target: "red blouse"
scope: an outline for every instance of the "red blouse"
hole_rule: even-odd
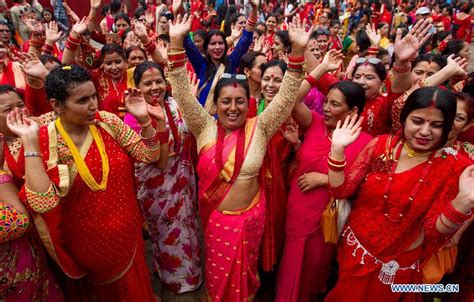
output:
[[[393,149],[399,138],[394,137],[389,147],[388,140],[390,136],[386,135],[372,140],[359,155],[356,160],[345,172],[345,182],[341,187],[331,188],[331,195],[337,198],[348,198],[357,193],[347,225],[351,228],[361,245],[374,256],[384,262],[394,259],[406,250],[424,233],[424,240],[422,244],[423,253],[422,257],[429,256],[443,246],[452,234],[441,234],[436,228],[436,221],[445,208],[447,203],[454,199],[458,191],[458,179],[464,168],[471,163],[460,153],[453,155],[446,154],[434,159],[430,170],[413,201],[408,200],[425,167],[426,163],[420,164],[406,171],[395,174],[389,191],[387,204],[388,212],[392,217],[403,211],[405,215],[397,222],[393,222],[385,217],[384,202],[383,197],[391,166],[394,162],[390,160],[383,160],[382,155],[387,154],[393,154]],[[365,263],[361,263],[362,252],[354,251],[354,247],[343,243],[338,246],[338,253],[343,260],[340,264],[341,277],[360,276],[371,272],[381,266],[365,257]],[[402,210],[409,206],[407,211]]]

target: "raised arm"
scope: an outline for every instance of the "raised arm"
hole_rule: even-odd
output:
[[[194,96],[186,74],[186,69],[184,66],[185,58],[182,49],[182,41],[187,34],[191,25],[192,17],[187,18],[186,14],[183,19],[179,14],[175,24],[170,23],[170,29],[169,33],[170,37],[170,45],[168,55],[170,63],[170,71],[168,75],[168,79],[171,84],[174,99],[176,100],[185,120],[187,125],[190,129],[197,138],[208,125],[215,122],[214,120],[200,104]]]
[[[428,32],[432,26],[429,19],[417,22],[406,36],[402,38],[402,29],[397,30],[396,38],[394,48],[395,62],[392,69],[391,89],[393,93],[402,93],[410,88],[412,84],[409,74],[411,71],[411,65],[410,60],[416,58],[420,48],[427,41],[430,36]]]
[[[291,55],[289,57],[289,66],[284,77],[282,85],[279,92],[274,99],[258,118],[258,130],[269,140],[288,117],[295,103],[297,94],[302,81],[301,75],[303,71],[304,59],[304,50],[308,42],[312,28],[306,33],[305,26],[305,21],[301,21],[298,14],[293,20],[289,27],[289,34],[292,45]]]
[[[76,52],[80,46],[82,40],[82,36],[87,29],[88,18],[84,17],[81,21],[76,23],[72,28],[66,43],[66,46],[63,53],[62,62],[64,64],[70,64],[75,62],[75,56]]]
[[[305,105],[303,101],[304,97],[308,94],[312,87],[317,86],[318,81],[325,73],[336,70],[341,66],[343,61],[343,57],[342,52],[333,49],[328,51],[320,64],[307,75],[306,79],[304,79],[300,86],[296,102],[292,112],[292,116],[294,120],[298,123],[299,127],[304,131],[311,124],[312,120],[312,114],[310,109]]]
[[[87,27],[90,32],[94,31],[96,26],[96,19],[97,13],[101,4],[101,0],[90,0],[90,10],[88,16],[88,22]]]
[[[134,20],[132,24],[134,33],[139,39],[142,43],[147,52],[149,53],[153,61],[157,63],[162,65],[165,63],[165,59],[161,54],[159,49],[153,40],[149,38],[146,27],[143,23],[136,20]]]

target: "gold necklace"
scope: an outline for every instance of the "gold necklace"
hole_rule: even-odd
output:
[[[55,121],[55,125],[58,130],[59,134],[62,136],[71,152],[78,172],[81,178],[88,187],[93,191],[104,191],[107,187],[107,183],[109,171],[109,162],[108,158],[102,138],[97,128],[93,125],[89,125],[89,129],[98,149],[101,158],[102,164],[102,179],[100,184],[97,183],[91,173],[80,153],[73,141],[62,125],[59,118]]]
[[[422,152],[417,152],[413,149],[409,147],[407,143],[405,141],[404,146],[404,147],[407,152],[407,156],[410,158],[416,157],[429,155],[432,151]]]

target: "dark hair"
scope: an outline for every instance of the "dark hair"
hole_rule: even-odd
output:
[[[170,36],[167,34],[160,34],[159,36],[158,34],[157,40],[163,41],[169,43],[170,43]]]
[[[226,38],[225,34],[221,31],[220,30],[212,29],[213,30],[209,31],[204,41],[203,45],[203,49],[206,54],[206,59],[208,63],[208,66],[206,70],[206,77],[209,78],[216,72],[216,68],[212,62],[210,56],[207,52],[210,41],[213,36],[218,36],[222,38],[224,45],[225,49],[224,50],[224,54],[221,60],[223,61],[221,61],[225,66],[226,64],[226,68],[225,72],[229,72],[227,64],[228,60],[226,55],[228,51],[228,45],[226,42]]]
[[[265,22],[258,22],[255,27],[262,25],[265,27],[265,32],[267,29],[267,27]],[[265,33],[261,33],[261,35],[266,33],[264,32]]]
[[[193,34],[194,37],[198,36],[202,38],[203,40],[205,39],[207,34],[206,31],[202,29],[197,29],[199,30],[196,30]]]
[[[438,55],[434,54],[420,54],[422,55],[418,55],[417,58],[413,61],[412,66],[412,71],[414,67],[415,68],[418,63],[422,62],[426,62],[430,63],[433,62],[440,66],[440,70],[441,69],[447,65],[446,60],[442,57]]]
[[[417,89],[410,94],[403,107],[400,114],[400,121],[402,125],[406,125],[406,120],[409,114],[414,110],[428,108],[434,105],[436,109],[440,110],[442,113],[444,118],[443,125],[443,134],[440,142],[435,148],[439,148],[445,145],[447,141],[450,130],[451,131],[456,112],[456,100],[455,96],[452,92],[435,87],[423,87]]]
[[[158,64],[152,61],[147,61],[145,62],[140,64],[135,68],[133,76],[134,82],[136,87],[138,87],[143,75],[147,70],[152,69],[157,69],[161,74],[164,80],[165,78],[165,74],[163,68]],[[165,99],[169,98],[168,97],[168,91],[166,91],[165,94]]]
[[[9,85],[0,85],[0,95],[6,94],[12,92],[16,94],[21,100],[22,98],[22,97],[13,86]]]
[[[461,39],[457,40],[452,40],[447,43],[447,47],[443,50],[441,54],[443,57],[446,56],[453,54],[456,56],[458,56],[463,47],[466,42],[463,40],[459,40]]]
[[[432,39],[431,48],[434,49],[438,47],[440,42],[442,41],[451,34],[451,32],[446,30],[444,31],[440,31],[435,33],[432,37]]]
[[[355,29],[360,25],[360,21],[356,20],[352,23],[352,26],[350,28],[350,33],[353,33],[354,29]]]
[[[356,35],[356,41],[357,45],[359,48],[359,53],[363,56],[365,56],[367,51],[371,44],[370,40],[365,30],[360,30]]]
[[[133,31],[131,27],[126,28],[124,31],[123,31],[121,35],[121,38],[122,46],[128,34],[131,32],[133,33]]]
[[[110,8],[110,5],[109,4],[105,4],[102,8],[101,11],[101,15],[106,16]]]
[[[454,92],[454,93],[456,100],[457,101],[461,101],[466,103],[467,105],[467,119],[466,124],[470,124],[471,122],[474,118],[474,98],[470,95],[468,93],[462,92]]]
[[[376,63],[378,64],[373,64],[368,61],[367,62],[361,63],[356,63],[352,75],[353,78],[357,70],[360,66],[368,64],[373,67],[373,68],[375,72],[378,76],[381,81],[384,81],[386,78],[387,72],[382,62]]]
[[[147,56],[146,51],[141,47],[137,45],[133,45],[133,46],[128,47],[125,52],[125,58],[128,60],[131,53],[132,52],[136,50],[138,50],[142,52],[144,55],[146,59]]]
[[[237,12],[237,9],[235,4],[229,4],[226,13],[224,23],[224,30],[225,36],[230,36],[231,34],[231,20],[230,20],[232,15]],[[225,42],[225,39],[224,40]]]
[[[45,12],[49,12],[51,15],[52,16],[51,21],[55,21],[56,20],[54,14],[52,10],[48,8],[44,8],[42,12],[41,13],[42,18],[44,18],[44,14]]]
[[[268,68],[274,67],[277,66],[281,69],[283,74],[285,73],[287,68],[287,64],[284,62],[280,60],[272,60],[270,61],[261,65],[262,76]]]
[[[115,43],[110,43],[105,45],[104,45],[100,53],[100,61],[102,62],[105,56],[106,55],[116,53],[120,55],[124,60],[126,59],[126,55],[124,50],[119,44]]]
[[[117,13],[121,10],[122,4],[120,0],[112,0],[109,5],[110,12],[113,14]]]
[[[334,19],[332,21],[331,19],[330,27],[335,27],[333,26],[337,25],[341,26],[341,23],[338,21],[340,20]]]
[[[68,65],[63,64],[54,68],[48,75],[45,82],[45,88],[48,99],[55,99],[60,102],[64,102],[69,96],[68,90],[76,84],[81,84],[92,80],[88,71],[84,68],[74,64]]]
[[[250,51],[252,52],[248,52],[244,55],[242,57],[239,65],[238,72],[242,74],[244,73],[244,69],[246,68],[250,69],[254,67],[255,65],[256,58],[259,56],[261,56],[265,57],[265,54],[261,52],[260,52]]]
[[[129,16],[123,13],[121,13],[116,16],[115,15],[114,23],[117,23],[117,21],[122,20],[123,20],[130,26],[131,24]]]
[[[142,7],[138,7],[135,11],[134,15],[136,19],[140,19],[138,18],[142,16],[145,15],[145,9]]]
[[[286,53],[290,53],[291,51],[291,43],[289,38],[289,34],[287,30],[280,30],[275,33],[275,37],[277,37],[282,41]]]
[[[275,18],[277,23],[278,23],[279,16],[277,16],[279,15],[275,13],[271,13],[267,15],[265,19],[266,22],[269,18],[273,17]]]
[[[213,98],[214,105],[218,103],[217,102],[219,96],[222,89],[228,86],[235,86],[237,85],[245,89],[247,100],[251,99],[250,98],[250,91],[249,86],[247,80],[238,80],[234,77],[230,77],[232,78],[221,78],[217,83],[215,88],[215,92]]]
[[[230,18],[230,21],[232,25],[235,25],[240,17],[244,16],[245,17],[243,14],[236,12],[238,13],[234,13]]]
[[[228,7],[224,5],[220,5],[217,9],[216,11],[217,13],[217,24],[221,24],[224,20],[226,16],[227,8]]]
[[[158,19],[157,22],[161,17],[165,17],[168,21],[172,20],[170,21],[174,21],[174,15],[172,13],[168,12],[164,12],[160,14]]]
[[[377,25],[377,29],[380,29],[386,25],[390,25],[386,22],[381,22]]]
[[[472,3],[464,3],[460,8],[461,11],[467,14],[469,14],[470,10],[472,9],[473,5]]]
[[[48,63],[56,63],[60,65],[61,65],[61,61],[56,57],[52,55],[46,54],[42,54],[39,58],[42,64],[45,65]]]
[[[366,100],[365,90],[363,88],[361,84],[350,81],[339,81],[330,86],[328,91],[331,91],[333,89],[337,89],[344,95],[347,106],[351,109],[357,106],[358,110],[358,114],[362,113],[365,106]]]

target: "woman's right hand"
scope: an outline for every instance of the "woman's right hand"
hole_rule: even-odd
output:
[[[292,22],[289,25],[288,34],[289,32],[289,38],[292,45],[292,54],[298,56],[304,56],[304,50],[307,44],[308,44],[309,38],[313,30],[314,26],[310,26],[312,27],[306,32],[306,19],[300,20],[299,14],[292,18]]]
[[[351,116],[347,116],[343,123],[339,120],[334,131],[332,135],[332,144],[331,148],[344,149],[356,140],[360,134],[362,129],[361,126],[363,119],[363,117],[358,118],[357,113]]]
[[[176,21],[173,25],[173,22],[169,21],[169,34],[171,42],[170,43],[170,48],[182,48],[182,43],[187,35],[191,29],[191,26],[193,17],[186,14],[182,17],[180,14],[176,19]]]
[[[6,119],[7,125],[11,132],[20,137],[23,141],[28,140],[30,141],[39,139],[39,124],[28,117],[28,110],[25,108],[19,109],[21,108],[16,108],[8,114]]]
[[[84,17],[72,27],[71,32],[81,36],[86,32],[89,19],[88,17]]]
[[[125,104],[127,111],[135,117],[140,125],[147,124],[150,120],[149,111],[148,113],[147,103],[141,91],[135,88],[130,89],[125,91]]]
[[[45,27],[46,43],[50,45],[51,45],[58,41],[61,37],[62,34],[63,33],[58,30],[58,24],[54,21],[52,21],[46,24],[45,23]]]
[[[451,54],[447,59],[447,64],[446,66],[449,70],[451,76],[461,77],[464,78],[468,76],[467,72],[467,68],[469,64],[469,61],[464,58],[460,57],[454,57],[454,54]]]
[[[343,61],[343,57],[342,51],[333,49],[330,49],[325,55],[321,64],[323,66],[329,71],[332,71],[336,70],[342,65]]]
[[[430,20],[427,19],[423,21],[418,21],[412,28],[407,35],[402,38],[402,30],[400,29],[397,30],[396,37],[394,45],[394,53],[397,61],[402,62],[406,62],[415,57],[421,47],[428,39],[432,35],[428,33],[432,25]]]

